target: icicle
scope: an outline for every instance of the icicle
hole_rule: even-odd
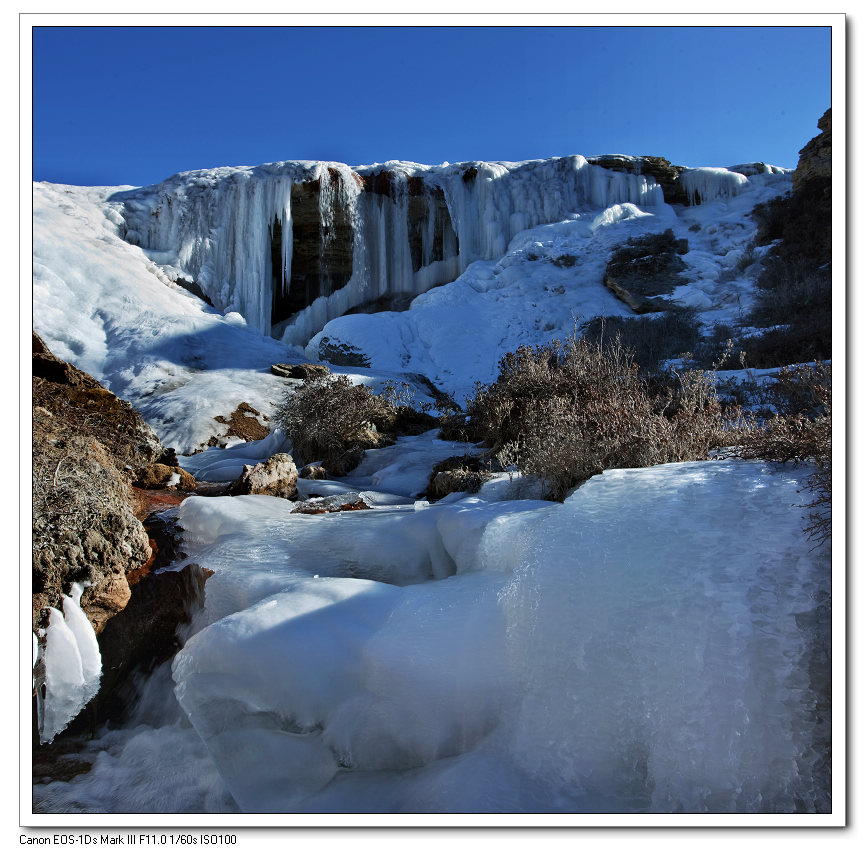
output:
[[[680,179],[684,189],[688,194],[691,205],[731,198],[739,193],[742,187],[748,184],[748,178],[737,172],[733,172],[723,168],[705,168],[692,169],[682,174]]]

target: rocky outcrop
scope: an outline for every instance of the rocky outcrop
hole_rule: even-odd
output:
[[[360,493],[351,492],[327,497],[313,497],[297,504],[292,510],[292,514],[302,514],[313,515],[371,509]]]
[[[323,480],[327,479],[326,469],[320,465],[314,465],[308,464],[301,469],[299,476],[304,479],[317,480]]]
[[[58,607],[74,581],[87,584],[80,604],[97,632],[130,600],[125,573],[145,563],[151,555],[147,534],[135,514],[130,482],[135,471],[157,464],[174,470],[178,462],[173,450],[163,447],[153,431],[127,402],[116,397],[89,375],[54,357],[39,337],[33,334],[33,628],[42,625],[45,607]]]
[[[831,178],[832,170],[832,133],[831,108],[829,108],[819,120],[817,125],[821,133],[809,141],[799,152],[800,156],[798,164],[793,176],[793,191],[801,190],[807,182],[818,178],[827,179]]]
[[[361,367],[368,368],[371,363],[369,357],[361,350],[351,345],[330,337],[325,336],[319,341],[318,352],[319,357],[337,366]]]
[[[138,469],[133,485],[138,488],[147,490],[154,489],[177,489],[183,491],[193,491],[196,485],[194,477],[188,472],[178,466],[170,466],[159,463],[155,463]]]
[[[314,377],[327,375],[330,371],[329,366],[322,364],[309,363],[297,364],[280,364],[271,365],[270,370],[272,374],[284,378],[288,378],[302,380],[310,379]]]
[[[163,445],[131,405],[105,389],[92,377],[52,355],[40,338],[33,334],[33,532],[32,627],[38,637],[45,625],[49,606],[63,611],[62,598],[75,582],[85,585],[80,604],[96,634],[103,665],[99,693],[69,730],[75,731],[99,721],[121,705],[118,690],[134,669],[151,665],[174,650],[177,624],[187,618],[199,595],[205,573],[190,568],[183,573],[153,574],[153,569],[170,561],[175,552],[158,544],[142,521],[157,494],[156,504],[178,504],[183,497],[177,490],[195,486],[190,474],[177,467],[176,453]],[[163,489],[159,493],[142,491],[142,486]]]
[[[284,281],[282,270],[282,225],[275,219],[271,227],[271,252],[274,275],[271,324],[279,323],[311,304],[320,296],[327,296],[345,286],[352,276],[355,237],[350,208],[343,205],[332,205],[330,219],[322,219],[322,194],[340,195],[342,176],[339,170],[329,167],[322,178],[295,184],[291,190],[292,242],[292,258],[289,282]],[[352,177],[359,187],[363,180],[353,172]]]
[[[246,441],[255,441],[265,439],[271,430],[266,422],[269,418],[247,403],[242,401],[227,419],[224,415],[215,416],[214,420],[219,423],[227,425],[228,429],[223,435],[211,437],[210,446],[221,445],[228,438],[233,437],[240,438]]]
[[[297,487],[298,472],[292,457],[285,453],[277,453],[264,462],[254,465],[244,465],[242,475],[233,482],[228,491],[228,495],[267,495],[289,499],[297,496]]]
[[[685,263],[679,256],[688,252],[688,240],[674,238],[673,230],[669,229],[661,234],[652,234],[633,239],[616,249],[607,265],[603,282],[613,293],[638,314],[651,313],[669,310],[675,306],[666,298],[681,282],[678,274],[685,269]]]

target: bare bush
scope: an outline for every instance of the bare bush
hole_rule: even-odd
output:
[[[808,479],[808,488],[812,499],[802,506],[809,510],[809,522],[805,530],[819,545],[831,539],[831,368],[823,363],[815,366],[800,365],[782,370],[772,393],[779,412],[775,416],[742,432],[739,437],[740,444],[730,453],[741,458],[798,464],[809,463],[817,469]]]
[[[734,413],[723,413],[710,375],[699,369],[670,374],[653,390],[641,377],[631,355],[618,340],[604,347],[581,338],[571,338],[564,344],[557,340],[545,346],[521,348],[501,359],[499,379],[490,386],[479,386],[467,406],[469,421],[505,466],[515,462],[524,472],[543,479],[549,498],[562,499],[569,488],[608,468],[645,467],[661,463],[706,458],[713,449],[729,444]]]
[[[581,331],[584,337],[603,348],[619,344],[632,353],[642,375],[657,372],[663,361],[675,358],[685,352],[692,352],[700,341],[700,327],[695,308],[634,317],[596,317],[581,326]]]
[[[377,395],[364,385],[355,385],[345,376],[324,375],[308,379],[296,390],[287,390],[272,420],[291,441],[295,457],[303,463],[323,460],[326,468],[331,468],[347,453],[381,445],[382,439],[378,432],[378,425],[396,418],[396,407],[383,397]]]

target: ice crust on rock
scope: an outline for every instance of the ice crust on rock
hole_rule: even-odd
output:
[[[747,177],[740,173],[717,167],[701,167],[688,170],[683,173],[680,179],[692,205],[698,203],[709,203],[719,200],[731,198],[739,193],[749,182]]]

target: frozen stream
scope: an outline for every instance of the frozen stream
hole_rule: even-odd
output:
[[[808,472],[734,460],[612,471],[596,476],[560,505],[513,495],[523,482],[500,479],[475,496],[456,496],[432,506],[416,499],[433,462],[466,449],[427,434],[371,454],[349,483],[301,483],[306,491],[361,491],[372,510],[313,516],[291,514],[292,502],[266,497],[188,498],[178,510],[189,558],[214,571],[183,650],[144,685],[136,717],[124,729],[104,732],[88,746],[93,770],[70,781],[35,786],[35,810],[42,812],[762,812],[829,811],[828,704],[829,561],[801,534],[800,488]],[[196,459],[199,467],[230,458],[231,450]]]

